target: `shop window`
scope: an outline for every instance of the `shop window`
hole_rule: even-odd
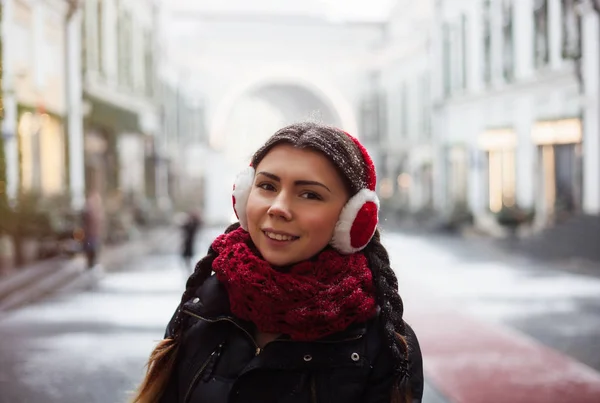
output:
[[[20,115],[18,125],[18,135],[20,178],[20,186],[23,191],[39,190],[36,187],[36,174],[35,163],[36,159],[35,154],[35,139],[38,128],[38,123],[31,112],[25,112]]]
[[[488,153],[488,187],[489,207],[490,211],[496,213],[501,211],[503,207],[514,207],[516,203],[515,193],[516,187],[516,171],[515,150],[490,150]]]
[[[449,149],[449,155],[448,184],[447,192],[450,199],[454,205],[466,205],[467,201],[468,181],[468,156],[466,148],[462,146],[455,146]]]
[[[43,195],[56,195],[60,194],[64,191],[66,183],[66,172],[65,145],[62,125],[59,120],[44,113],[41,117],[41,127],[39,140],[41,153],[40,154],[40,182]]]

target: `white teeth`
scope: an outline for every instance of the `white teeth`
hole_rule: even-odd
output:
[[[290,241],[294,239],[294,237],[286,235],[271,233],[273,232],[265,232],[265,233],[269,238],[280,241]]]

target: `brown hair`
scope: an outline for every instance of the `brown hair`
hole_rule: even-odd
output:
[[[363,252],[368,260],[376,290],[376,297],[380,310],[381,319],[380,323],[385,345],[394,359],[394,369],[396,381],[391,391],[391,403],[407,402],[411,400],[408,385],[408,346],[405,338],[406,330],[403,318],[403,303],[398,291],[397,279],[391,268],[387,251],[380,241],[379,229],[377,231]],[[336,128],[310,122],[292,124],[277,131],[253,156],[252,164],[255,168],[272,148],[280,144],[290,144],[295,147],[311,149],[321,153],[331,160],[343,179],[351,196],[366,186],[366,169],[361,152],[346,133]],[[185,320],[179,309],[170,325],[170,337],[160,342],[151,355],[149,360],[147,374],[134,399],[133,403],[157,403],[166,387],[176,359],[179,338],[185,328]],[[212,263],[216,257],[216,252],[210,248],[208,254],[197,264],[194,272],[187,281],[186,289],[181,299],[182,304],[190,299],[194,293],[212,273]],[[225,232],[229,232],[239,227],[237,223],[228,228]]]

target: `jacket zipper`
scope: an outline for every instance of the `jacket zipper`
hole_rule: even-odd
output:
[[[317,403],[317,399],[316,382],[316,378],[314,374],[311,374],[311,383],[310,387],[311,391],[311,403]]]
[[[184,313],[188,314],[196,318],[210,323],[214,323],[222,321],[226,321],[231,323],[244,332],[250,340],[251,340],[255,347],[255,356],[259,355],[262,350],[258,345],[254,338],[247,330],[240,326],[234,321],[228,318],[210,319],[200,316],[189,311],[185,310]]]
[[[215,349],[209,356],[205,361],[198,371],[197,371],[192,380],[185,395],[184,402],[184,403],[188,402],[193,388],[202,374],[206,367],[210,361],[214,356],[219,349],[223,346],[223,342],[219,345]]]
[[[211,323],[214,323],[222,321],[226,321],[231,323],[246,334],[249,339],[251,340],[255,347],[255,356],[258,356],[262,351],[253,336],[245,329],[237,324],[236,322],[229,318],[209,319],[193,313],[185,309],[183,312],[198,319]],[[184,403],[187,403],[192,389],[208,363],[215,353],[223,345],[221,344],[208,358],[200,369],[195,375],[185,396]],[[317,403],[316,379],[313,373],[311,376],[311,403]],[[365,335],[362,334],[341,340],[331,341],[314,341],[318,343],[338,343],[360,339]],[[277,342],[289,342],[293,340],[275,340],[270,343]]]

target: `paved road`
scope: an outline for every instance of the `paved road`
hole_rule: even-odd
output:
[[[391,257],[399,277],[418,282],[433,293],[478,319],[507,326],[525,334],[540,342],[600,371],[600,286],[600,266],[593,275],[574,274],[570,268],[538,262],[522,256],[506,254],[475,241],[466,241],[452,238],[419,236],[415,237],[391,233],[384,238],[390,243]]]
[[[14,312],[0,319],[0,403],[107,403],[124,402],[143,374],[145,360],[156,341],[161,337],[166,324],[178,302],[184,283],[183,270],[176,256],[167,254],[150,256],[133,264],[126,271],[105,276],[95,288],[81,290],[83,282],[49,301]],[[404,284],[418,283],[477,318],[513,327],[599,370],[600,281],[594,278],[576,276],[548,270],[530,261],[498,258],[489,254],[459,248],[458,244],[388,233],[384,239],[391,252],[392,261],[399,274],[401,290]],[[425,402],[440,403],[445,400],[428,389]],[[202,234],[200,250],[206,250],[206,241],[214,234]],[[412,307],[407,306],[409,316]]]

